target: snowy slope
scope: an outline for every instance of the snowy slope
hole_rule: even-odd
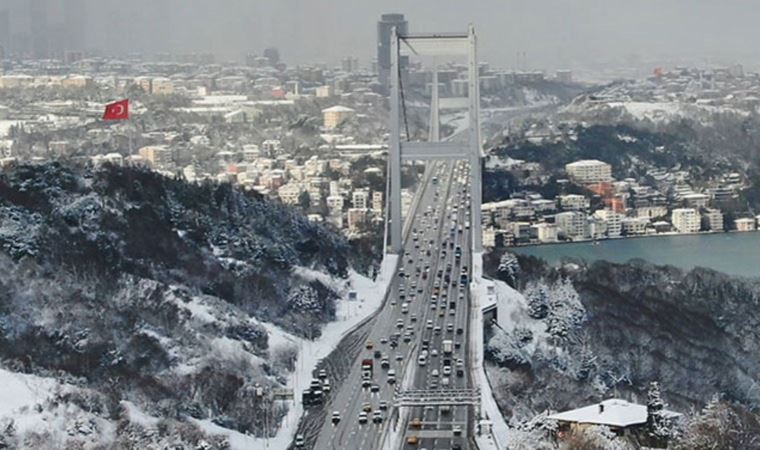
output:
[[[321,273],[298,267],[295,271],[302,276],[318,279],[328,286],[339,288],[344,297],[337,303],[337,321],[330,323],[323,327],[321,336],[313,341],[292,335],[273,325],[265,323],[261,324],[267,329],[270,341],[270,348],[276,348],[283,345],[294,345],[298,347],[296,370],[291,376],[288,388],[294,392],[294,400],[288,403],[289,410],[282,422],[276,436],[269,439],[256,438],[217,426],[209,421],[195,421],[206,433],[227,436],[233,449],[247,450],[272,449],[285,449],[294,439],[299,420],[303,412],[300,394],[307,387],[312,377],[312,373],[321,359],[330,354],[348,332],[381,306],[397,263],[397,256],[386,256],[382,263],[378,277],[374,281],[353,271],[350,272],[347,283]],[[351,289],[357,293],[357,301],[348,301],[348,293]]]

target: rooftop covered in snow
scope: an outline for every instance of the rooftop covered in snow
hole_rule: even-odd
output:
[[[609,399],[599,403],[580,408],[559,413],[549,416],[549,418],[557,421],[578,423],[600,425],[623,428],[646,423],[647,419],[647,406],[636,404],[620,399]],[[680,417],[681,413],[665,410],[664,415],[670,418]]]

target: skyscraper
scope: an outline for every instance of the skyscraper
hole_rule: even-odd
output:
[[[377,57],[378,73],[381,84],[386,88],[388,87],[391,62],[391,38],[392,30],[395,26],[399,34],[404,34],[408,33],[408,23],[405,19],[403,14],[391,13],[393,14],[383,14],[377,25]],[[406,63],[402,60],[400,65],[404,66]]]

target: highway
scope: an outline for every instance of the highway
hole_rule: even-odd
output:
[[[451,389],[471,386],[467,361],[468,287],[459,283],[463,266],[469,280],[470,254],[467,196],[469,182],[466,163],[436,163],[431,166],[431,175],[425,183],[405,238],[401,259],[383,308],[357,335],[364,340],[346,357],[350,365],[347,378],[334,382],[334,388],[327,400],[321,426],[313,443],[304,448],[327,449],[379,449],[393,416],[394,391],[405,379],[411,381],[410,389]],[[418,448],[470,448],[467,436],[471,431],[467,424],[472,413],[467,406],[455,406],[447,413],[441,407],[411,408],[408,417],[419,418],[423,423],[419,428],[407,419],[396,424],[407,430],[403,441],[419,439]],[[373,361],[372,376],[362,375],[362,362],[365,358]],[[452,355],[444,356],[444,340],[455,342]],[[444,359],[448,360],[452,373],[444,376]],[[427,346],[425,365],[420,365],[419,358]],[[461,436],[452,435],[455,424],[462,428]],[[367,413],[367,423],[359,423],[362,410]],[[457,376],[457,360],[460,360],[461,376]],[[457,247],[461,248],[462,258],[456,257]]]
[[[418,359],[411,390],[465,389],[472,387],[468,363],[467,347],[469,311],[470,247],[469,204],[468,200],[469,172],[466,164],[459,163],[454,166],[453,180],[438,212],[434,218],[437,232],[436,246],[437,254],[433,282],[435,296],[423,298],[427,309],[421,341],[428,349],[424,364]],[[419,448],[434,449],[445,449],[470,448],[468,436],[472,433],[469,420],[473,412],[469,406],[428,406],[414,407],[404,417],[404,441],[407,447],[413,448],[415,439]],[[445,341],[454,341],[452,355],[446,355],[443,350]],[[461,280],[461,274],[466,274],[466,280]],[[460,257],[457,249],[461,250]]]

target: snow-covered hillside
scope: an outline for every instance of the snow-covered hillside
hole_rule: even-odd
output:
[[[0,381],[0,441],[11,448],[91,447],[96,443],[137,448],[174,445],[186,448],[223,448],[228,439],[239,448],[250,448],[250,442],[289,442],[301,406],[278,398],[290,389],[298,395],[320,355],[327,354],[343,332],[379,306],[384,278],[372,282],[350,268],[346,241],[332,230],[311,223],[290,209],[221,185],[192,185],[139,169],[109,168],[95,170],[52,166],[21,167],[0,177]],[[350,290],[359,293],[357,301],[346,301]]]

